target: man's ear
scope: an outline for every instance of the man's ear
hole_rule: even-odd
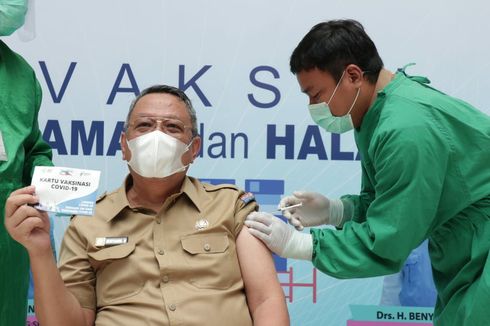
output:
[[[360,88],[363,81],[363,70],[358,66],[354,64],[350,64],[346,67],[345,72],[345,79],[356,88]]]
[[[192,158],[192,162],[196,159],[199,154],[201,147],[202,140],[201,139],[198,135],[194,137],[191,147]]]

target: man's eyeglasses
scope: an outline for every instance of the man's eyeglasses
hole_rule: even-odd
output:
[[[129,125],[132,129],[138,133],[142,134],[146,133],[151,132],[157,129],[158,125],[160,125],[160,130],[167,134],[176,136],[184,134],[186,129],[191,128],[185,125],[182,121],[174,118],[156,117],[138,117]]]

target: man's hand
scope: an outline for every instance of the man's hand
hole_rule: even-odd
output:
[[[302,206],[289,209],[283,211],[283,215],[288,219],[289,223],[293,225],[297,230],[303,230],[304,227],[317,226],[325,224],[329,224],[337,226],[341,224],[343,215],[343,203],[339,200],[331,200],[320,194],[315,192],[297,191],[293,193],[293,195],[284,197],[279,204],[279,209],[297,204],[302,203]]]
[[[311,261],[312,257],[312,236],[309,234],[304,234],[294,230],[294,229],[275,216],[264,212],[253,212],[246,218],[245,225],[247,226],[250,233],[259,239],[273,252],[282,257],[289,258],[309,260]]]
[[[6,202],[5,211],[5,225],[6,229],[13,239],[21,244],[32,254],[51,252],[50,235],[50,225],[49,218],[46,212],[42,212],[28,205],[38,203],[38,199],[35,193],[35,189],[32,185],[12,192]]]

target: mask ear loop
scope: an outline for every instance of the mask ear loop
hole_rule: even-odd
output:
[[[173,173],[176,173],[184,171],[194,162],[192,161],[186,165],[182,167]],[[189,143],[189,144],[186,145],[186,148],[183,154],[182,155],[184,155],[190,148],[195,138],[194,136]],[[182,156],[181,157],[182,160]]]
[[[349,115],[353,108],[357,100],[360,93],[360,88],[358,88],[358,90],[354,100],[349,110],[346,115]]]
[[[327,103],[327,107],[333,98],[343,78],[345,74],[345,70],[344,70],[332,94]]]
[[[189,143],[189,144],[186,145],[186,153],[188,151],[193,142],[195,138],[196,137],[192,137],[192,138]]]

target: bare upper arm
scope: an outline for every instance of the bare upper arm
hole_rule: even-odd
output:
[[[283,291],[279,283],[271,253],[268,249],[262,242],[251,235],[248,231],[248,227],[244,226],[238,236],[236,244],[237,246],[237,252],[249,306],[252,313],[258,305],[270,297],[284,297]]]

